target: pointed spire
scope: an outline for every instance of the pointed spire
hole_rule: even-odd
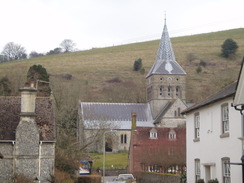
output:
[[[156,60],[153,66],[149,72],[146,77],[149,77],[150,75],[157,74],[186,74],[186,73],[177,62],[176,63],[174,52],[171,43],[166,23],[166,14],[165,17],[165,22],[163,31],[157,54]]]
[[[170,39],[168,32],[167,26],[166,23],[166,17],[165,19],[165,23],[159,47],[157,56],[157,60],[168,61],[175,61],[175,58],[173,50]]]

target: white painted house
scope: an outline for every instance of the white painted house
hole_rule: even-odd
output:
[[[204,179],[205,183],[212,179],[218,179],[219,183],[238,183],[242,181],[242,166],[238,165],[228,164],[229,163],[241,163],[242,151],[243,129],[243,117],[232,105],[237,83],[233,83],[205,100],[189,108],[182,113],[186,114],[187,138],[187,182],[192,183],[196,182],[199,179]]]

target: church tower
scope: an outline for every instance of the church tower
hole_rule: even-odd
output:
[[[147,102],[150,102],[154,120],[158,116],[161,111],[170,103],[168,102],[174,101],[178,98],[185,102],[185,87],[186,73],[181,66],[177,62],[173,50],[169,36],[166,24],[166,19],[157,55],[156,59],[152,67],[148,73],[146,77],[147,95]]]

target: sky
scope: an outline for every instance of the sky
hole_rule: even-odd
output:
[[[166,16],[166,22],[170,37],[174,37],[227,30],[231,29],[244,27],[244,0],[0,0],[0,53],[8,42],[12,42],[23,46],[28,54],[32,51],[40,53],[45,53],[55,48],[60,47],[60,43],[65,39],[71,39],[76,45],[76,50],[84,50],[118,45],[160,39],[165,21]]]

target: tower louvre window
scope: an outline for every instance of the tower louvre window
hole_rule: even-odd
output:
[[[160,92],[161,97],[163,94],[163,86],[160,86],[160,90],[159,88]]]

